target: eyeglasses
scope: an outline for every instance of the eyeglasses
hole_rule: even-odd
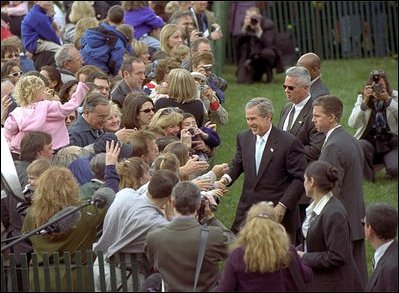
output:
[[[22,76],[23,72],[21,71],[17,72],[15,72],[8,75],[8,77],[15,77]]]
[[[284,85],[283,86],[284,89],[288,89],[288,90],[292,91],[297,87]]]
[[[366,224],[366,220],[364,219],[362,219],[361,222],[364,227]]]
[[[170,107],[163,109],[161,113],[159,114],[162,115],[169,115],[173,113],[178,113],[182,114],[183,112],[180,108],[176,107]]]
[[[143,112],[149,114],[147,113],[154,112],[155,114],[156,109],[154,108],[146,108],[148,109],[141,110],[138,112]]]

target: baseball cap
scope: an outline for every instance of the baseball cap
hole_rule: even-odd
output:
[[[106,132],[99,136],[94,143],[93,147],[95,154],[101,153],[105,153],[106,151],[106,142],[108,141],[112,141],[112,140],[116,142],[121,146],[121,150],[119,155],[119,159],[121,159],[128,158],[132,156],[133,148],[133,146],[129,144],[125,144],[119,141],[117,137],[114,133]]]

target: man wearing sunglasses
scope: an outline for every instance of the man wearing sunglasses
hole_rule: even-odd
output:
[[[308,163],[318,160],[325,137],[324,133],[317,131],[312,121],[313,106],[312,105],[314,98],[310,93],[311,77],[308,70],[304,67],[298,66],[287,68],[285,80],[283,86],[284,92],[288,103],[285,106],[281,112],[279,121],[277,127],[290,133],[299,139],[305,148],[305,152]],[[303,223],[306,213],[305,209],[310,204],[310,198],[303,194],[299,202],[300,218],[301,224]],[[298,232],[298,244],[301,242],[302,234],[300,230]]]

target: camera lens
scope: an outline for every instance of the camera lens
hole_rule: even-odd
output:
[[[259,22],[258,21],[257,17],[253,17],[255,16],[251,17],[250,23],[251,25],[255,25]]]

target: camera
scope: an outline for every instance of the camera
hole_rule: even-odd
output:
[[[205,204],[208,199],[206,196],[202,195],[201,196],[201,202],[199,210],[197,212],[198,216],[198,220],[200,223],[201,224],[205,224],[206,219],[205,216]],[[213,197],[217,205],[209,203],[210,210],[213,212],[217,211],[218,207],[219,202],[220,204],[220,199],[218,196],[214,195],[213,196]]]
[[[194,128],[190,128],[186,130],[188,130],[188,133],[189,131],[191,135],[194,135],[195,131],[195,129]]]
[[[257,25],[259,21],[257,16],[252,16],[250,19],[250,24],[253,25]]]
[[[373,85],[372,88],[376,94],[382,94],[384,92],[384,88],[382,84],[379,84],[377,83]]]

